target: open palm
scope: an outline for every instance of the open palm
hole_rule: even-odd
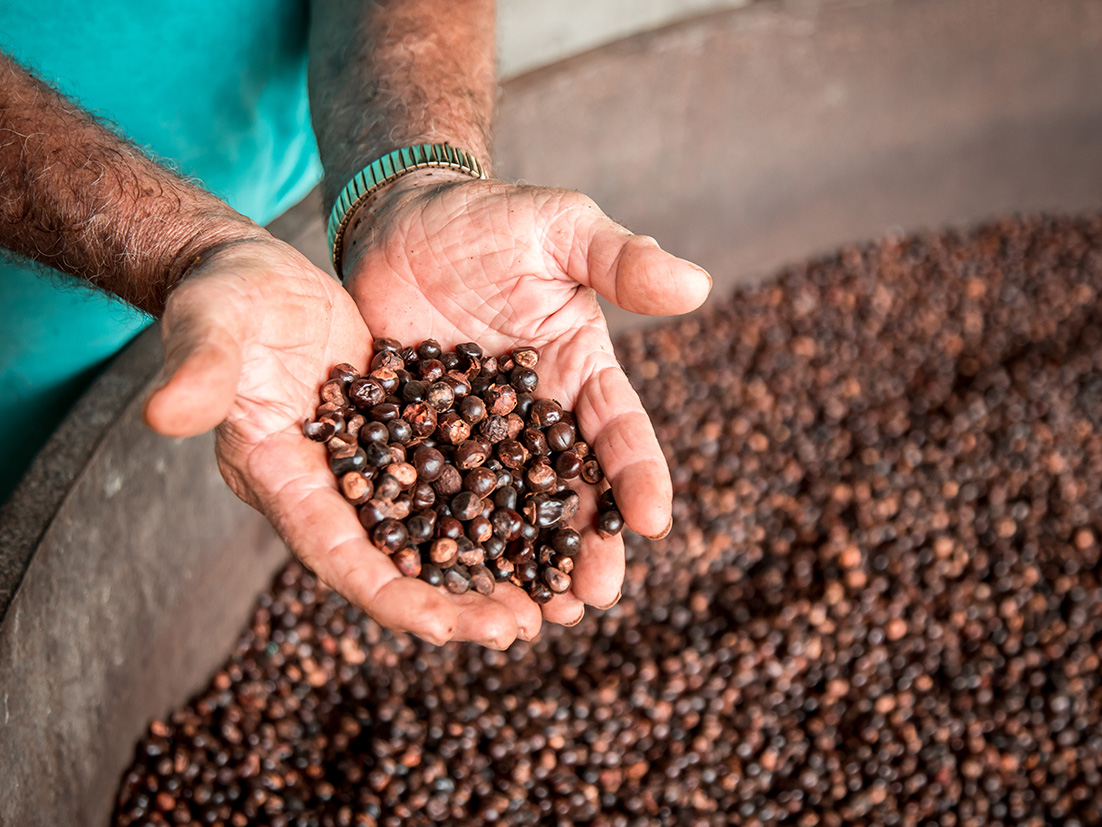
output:
[[[451,599],[424,583],[401,576],[388,557],[369,543],[354,508],[343,499],[328,468],[325,447],[304,438],[301,425],[318,403],[318,386],[335,363],[348,362],[367,366],[372,338],[354,302],[340,286],[286,244],[265,238],[227,245],[208,254],[171,296],[163,318],[166,380],[147,397],[145,419],[157,432],[177,437],[196,435],[216,426],[216,451],[221,472],[236,495],[265,514],[291,549],[327,583],[387,627],[411,631],[439,644],[463,633],[463,624]],[[481,641],[502,647],[513,640],[482,637]]]
[[[712,282],[703,269],[663,252],[651,238],[633,235],[604,215],[588,198],[572,192],[481,181],[447,185],[412,178],[369,209],[345,239],[345,282],[373,333],[413,344],[431,336],[446,346],[474,340],[490,353],[501,354],[524,344],[541,350],[539,397],[552,397],[575,412],[582,436],[592,444],[613,487],[616,500],[628,526],[646,536],[661,536],[670,525],[672,488],[667,467],[648,418],[615,357],[596,292],[629,311],[650,314],[680,314],[696,308],[705,300]],[[625,569],[622,538],[601,538],[593,529],[596,494],[589,492],[575,521],[585,540],[573,576],[572,588],[543,607],[544,618],[568,624],[579,620],[586,604],[606,607],[617,600]],[[517,588],[508,586],[475,607],[481,624],[508,624],[517,611]]]

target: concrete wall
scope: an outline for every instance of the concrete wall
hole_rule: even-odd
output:
[[[703,14],[747,5],[752,0],[500,0],[497,7],[499,72],[503,80],[622,38]]]

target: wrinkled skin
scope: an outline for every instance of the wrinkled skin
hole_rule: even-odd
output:
[[[517,587],[500,583],[492,598],[470,593],[457,597],[399,574],[387,556],[372,546],[327,466],[325,447],[303,438],[300,427],[316,406],[318,386],[334,363],[368,364],[373,336],[392,336],[410,344],[432,336],[446,346],[474,340],[496,354],[524,344],[541,349],[539,396],[550,396],[576,411],[581,432],[600,457],[628,525],[643,534],[659,537],[669,529],[671,509],[670,477],[647,416],[615,359],[594,290],[627,309],[645,313],[683,313],[701,304],[712,283],[702,270],[662,252],[650,238],[634,236],[605,217],[588,199],[573,193],[469,181],[441,187],[442,179],[412,175],[374,200],[349,237],[346,290],[288,246],[267,235],[211,249],[170,296],[163,319],[165,378],[146,399],[145,421],[165,436],[190,436],[215,428],[218,465],[234,493],[267,516],[288,545],[321,579],[386,627],[413,632],[431,641],[472,640],[497,648],[537,635],[543,618],[568,625],[580,621],[586,604],[604,607],[616,603],[624,572],[623,542],[585,529],[572,590],[540,608]],[[586,497],[577,525],[592,525],[596,496]]]
[[[670,527],[672,491],[668,469],[647,416],[614,355],[597,293],[629,311],[647,314],[680,314],[698,307],[707,296],[712,281],[702,269],[663,252],[651,238],[633,235],[609,219],[585,196],[561,190],[410,176],[375,201],[346,241],[345,283],[374,334],[413,344],[431,336],[447,347],[473,340],[495,355],[525,344],[540,349],[538,397],[549,396],[576,413],[582,436],[592,443],[613,487],[619,507],[631,529],[650,537],[663,536]],[[583,530],[584,547],[577,561],[571,590],[542,607],[545,619],[570,625],[581,619],[585,604],[606,607],[616,602],[624,574],[623,538],[600,538],[593,529],[596,495],[590,491],[574,524]],[[534,605],[515,588],[507,585],[490,598],[471,597],[471,615],[460,623],[466,635],[474,636],[476,627],[505,639],[516,631],[528,638],[540,622]]]

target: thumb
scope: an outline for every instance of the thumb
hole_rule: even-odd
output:
[[[181,437],[194,436],[214,428],[226,418],[235,400],[242,365],[241,344],[243,334],[239,320],[230,309],[232,303],[209,300],[199,282],[180,287],[171,298],[162,321],[162,339],[165,351],[163,377],[146,398],[143,414],[146,423],[154,430],[166,436]]]
[[[653,238],[634,234],[609,218],[587,197],[579,196],[571,208],[561,211],[555,221],[555,226],[549,238],[560,246],[558,257],[569,276],[625,310],[646,315],[679,315],[695,309],[705,301],[712,287],[712,279],[706,271],[694,264],[663,251]]]

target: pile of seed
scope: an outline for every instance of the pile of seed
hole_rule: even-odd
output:
[[[574,415],[552,399],[536,399],[538,351],[526,346],[500,359],[485,354],[477,343],[462,343],[446,353],[435,339],[425,340],[416,348],[380,337],[366,377],[348,363],[336,364],[320,391],[321,403],[302,429],[307,437],[326,444],[330,466],[347,501],[358,507],[359,519],[375,545],[388,553],[400,572],[461,595],[471,589],[490,596],[497,581],[512,581],[540,605],[570,588],[575,557],[583,545],[580,533],[567,525],[581,507],[581,498],[570,483],[602,484],[604,474],[588,443],[579,439]],[[596,532],[604,538],[621,532],[624,523],[607,484],[597,498]]]
[[[1102,816],[1102,218],[1005,221],[970,233],[886,241],[789,270],[779,281],[738,295],[684,321],[622,339],[618,352],[649,408],[673,469],[675,528],[663,542],[629,545],[629,565],[622,603],[567,631],[548,628],[538,642],[499,653],[464,644],[438,648],[380,629],[293,565],[261,599],[250,628],[211,686],[188,707],[153,725],[120,789],[117,824],[419,825],[426,824],[762,825],[1097,825]]]

